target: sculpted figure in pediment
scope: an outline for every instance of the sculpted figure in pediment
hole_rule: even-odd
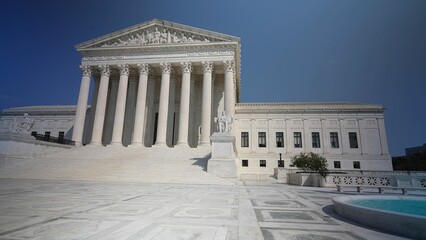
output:
[[[160,35],[160,43],[167,43],[168,37],[167,37],[168,35],[166,29],[163,29],[163,31]]]

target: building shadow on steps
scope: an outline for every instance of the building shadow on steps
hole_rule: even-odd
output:
[[[208,161],[211,157],[211,153],[208,154],[201,158],[193,158],[190,160],[195,160],[195,162],[191,165],[197,165],[203,168],[201,169],[206,172],[207,170],[207,163]]]

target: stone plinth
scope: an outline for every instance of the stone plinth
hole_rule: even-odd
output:
[[[212,156],[208,163],[207,171],[219,177],[228,178],[237,178],[237,171],[235,153],[235,137],[227,133],[215,133],[211,136],[212,148]]]
[[[285,183],[289,182],[287,180],[287,170],[283,167],[276,167],[278,168],[274,168],[275,175],[277,179],[277,182],[281,183]]]

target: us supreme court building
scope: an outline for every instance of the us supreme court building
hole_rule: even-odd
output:
[[[31,125],[23,134],[35,133],[71,139],[76,143],[76,149],[89,146],[108,147],[172,148],[179,152],[191,148],[211,148],[211,135],[218,131],[215,119],[224,114],[231,117],[230,134],[235,137],[235,162],[239,174],[252,173],[272,173],[277,166],[280,153],[287,168],[293,155],[303,152],[313,152],[322,155],[328,160],[329,169],[344,170],[392,170],[391,158],[389,154],[382,106],[373,104],[330,102],[325,103],[305,102],[243,103],[240,99],[241,82],[240,71],[240,38],[162,20],[156,19],[87,41],[75,46],[81,56],[81,84],[76,106],[37,106],[10,108],[3,111],[0,124],[2,132],[14,131],[13,125],[22,120],[26,113]]]

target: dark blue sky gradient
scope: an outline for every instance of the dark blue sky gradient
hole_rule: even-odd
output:
[[[212,1],[132,1],[48,0],[29,1],[0,1],[0,53],[1,61],[0,110],[11,107],[34,105],[55,105],[76,104],[81,77],[79,66],[81,57],[74,49],[74,45],[99,36],[155,18],[171,21],[240,37],[242,41],[242,102],[311,101],[320,102],[335,101],[377,103],[387,108],[385,117],[390,153],[395,156],[404,154],[404,148],[424,144],[426,140],[426,1],[359,0],[353,1],[232,1],[228,0]]]

